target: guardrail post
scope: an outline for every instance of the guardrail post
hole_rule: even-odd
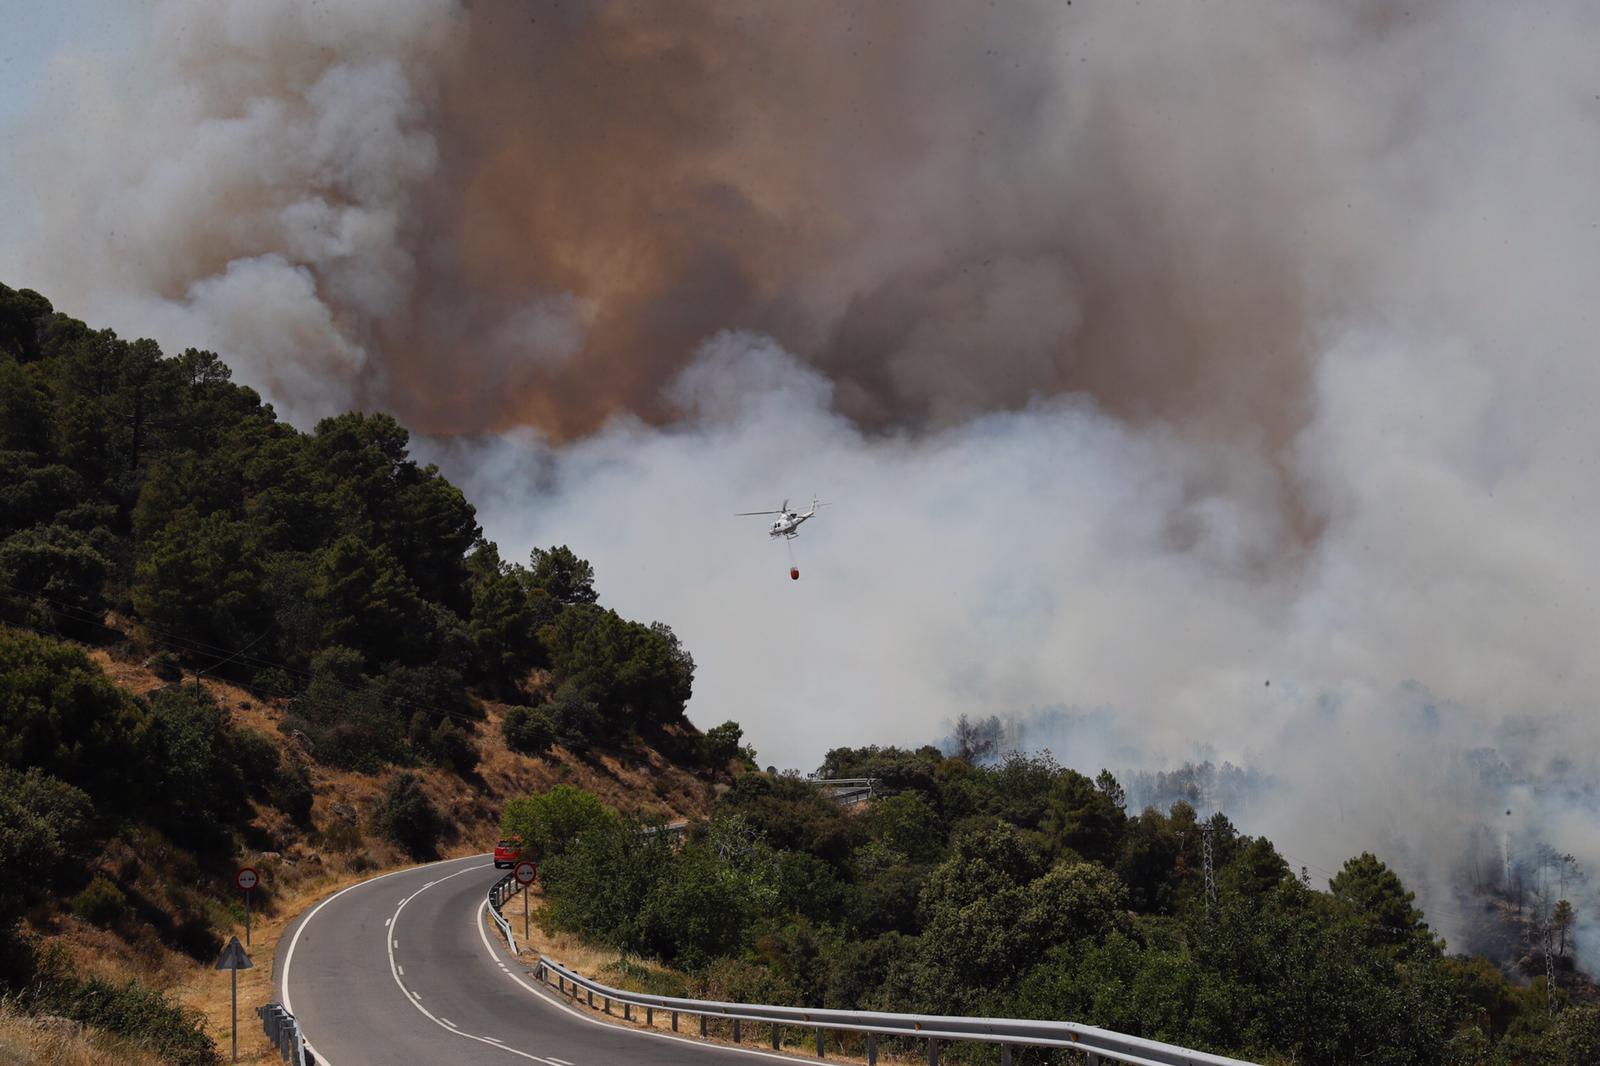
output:
[[[816,1053],[818,1058],[825,1058],[825,1030],[820,1026],[815,1029],[816,1041]]]
[[[654,1008],[650,1006],[646,1006],[646,1025],[653,1027],[653,1012]]]
[[[587,1005],[592,1009],[594,1006],[594,994],[592,988],[587,990]]]
[[[937,1040],[929,1037],[928,1044],[928,1060],[929,1066],[938,1066],[939,1057]]]
[[[678,1031],[678,1011],[672,1010],[670,1019],[671,1031],[676,1032]]]
[[[781,1039],[782,1027],[777,1023],[771,1024],[771,1046],[773,1050],[779,1050],[781,1046]]]
[[[1012,1053],[1009,1045],[1001,1044],[1001,1066],[1012,1066]]]
[[[623,1005],[623,1014],[624,1020],[631,1021],[631,1004],[625,1001]]]
[[[741,1020],[735,1017],[732,1022],[732,1039],[735,1044],[741,1042]]]
[[[877,1058],[877,1039],[875,1033],[869,1032],[866,1036],[867,1059],[869,1066],[876,1066]]]
[[[706,1037],[708,1032],[707,1019],[706,1015],[702,1014],[699,1017],[699,1032],[701,1037]]]
[[[603,1001],[603,1009],[605,1014],[609,1015],[611,1011],[611,1001],[609,997],[602,997]]]

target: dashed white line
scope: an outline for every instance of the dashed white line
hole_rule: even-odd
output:
[[[399,973],[404,976],[404,966],[398,966],[397,968]]]
[[[293,1013],[289,983],[289,977],[298,942],[305,929],[322,909],[344,894],[379,880],[415,871],[419,867],[411,867],[403,870],[392,871],[339,890],[314,907],[296,927],[285,954],[282,975],[279,981],[285,1012]],[[308,1039],[306,1045],[307,1050],[315,1054],[320,1063],[328,1063],[327,1057],[316,1050]],[[457,858],[424,865],[435,865],[463,861]],[[480,858],[484,856],[472,856],[469,858]]]
[[[558,1066],[574,1066],[574,1064],[552,1056],[550,1059],[551,1062],[558,1064]]]
[[[452,1023],[447,1025],[444,1020],[432,1013],[420,1003],[421,995],[404,987],[392,946],[388,952],[392,975],[397,985],[413,997],[413,1006],[426,1017],[446,1031],[487,1045],[528,1060],[554,1066],[551,1060],[522,1051],[497,1041],[463,1031]],[[392,917],[396,928],[401,913],[408,904],[429,887],[481,868],[470,867],[442,878],[423,887],[401,901]],[[475,909],[471,914],[475,924],[479,919],[479,911]],[[397,946],[399,940],[386,937],[392,945]]]
[[[456,1023],[447,1018],[440,1016],[440,1021],[453,1029],[459,1029]],[[571,1064],[564,1064],[564,1066],[571,1066]]]

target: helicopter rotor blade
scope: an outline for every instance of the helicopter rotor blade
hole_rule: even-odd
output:
[[[781,514],[785,512],[781,511],[764,511],[762,512],[747,512],[735,513],[735,516],[749,516],[764,515]]]

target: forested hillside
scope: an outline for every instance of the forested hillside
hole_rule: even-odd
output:
[[[702,736],[685,718],[695,665],[668,626],[628,621],[598,604],[591,566],[565,545],[534,552],[526,565],[505,561],[479,530],[471,503],[435,470],[408,457],[408,432],[388,415],[342,414],[304,433],[283,422],[213,354],[192,349],[167,358],[152,341],[127,341],[55,312],[39,294],[0,286],[0,937],[0,990],[24,995],[24,1004],[107,1026],[127,1022],[130,1002],[159,1004],[157,1029],[135,1035],[175,1061],[208,1061],[210,1040],[195,1018],[144,985],[117,986],[80,975],[37,931],[68,910],[84,925],[209,962],[230,922],[227,881],[238,855],[300,839],[310,848],[352,849],[362,836],[354,812],[316,822],[317,782],[341,780],[379,795],[360,818],[375,834],[417,857],[431,855],[450,816],[428,797],[421,775],[453,777],[483,792],[480,762],[491,738],[498,758],[633,751],[640,761],[670,762],[711,777],[739,755],[737,725]],[[114,683],[86,648],[167,682],[140,693]]]
[[[835,749],[820,770],[825,776],[877,778],[881,791],[865,808],[842,809],[802,777],[753,773],[742,776],[678,848],[577,789],[560,788],[509,804],[502,823],[544,849],[545,925],[659,961],[672,969],[645,979],[653,991],[818,1007],[1070,1019],[1267,1063],[1585,1064],[1600,1061],[1600,1007],[1587,1004],[1593,988],[1569,975],[1552,998],[1542,978],[1515,984],[1485,959],[1450,955],[1396,874],[1370,853],[1352,857],[1325,886],[1292,869],[1269,840],[1243,834],[1221,813],[1202,823],[1188,804],[1131,812],[1113,775],[1091,779],[1042,756],[1011,755],[985,766],[929,749]],[[992,1051],[955,1046],[947,1055],[994,1062]],[[1208,894],[1203,871],[1209,835],[1215,891]],[[636,964],[606,977],[640,978]]]

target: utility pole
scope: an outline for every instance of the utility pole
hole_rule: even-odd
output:
[[[1547,1012],[1552,1018],[1556,1010],[1556,971],[1554,957],[1553,932],[1553,922],[1552,915],[1547,908],[1542,929],[1542,950],[1545,958],[1547,982]]]

